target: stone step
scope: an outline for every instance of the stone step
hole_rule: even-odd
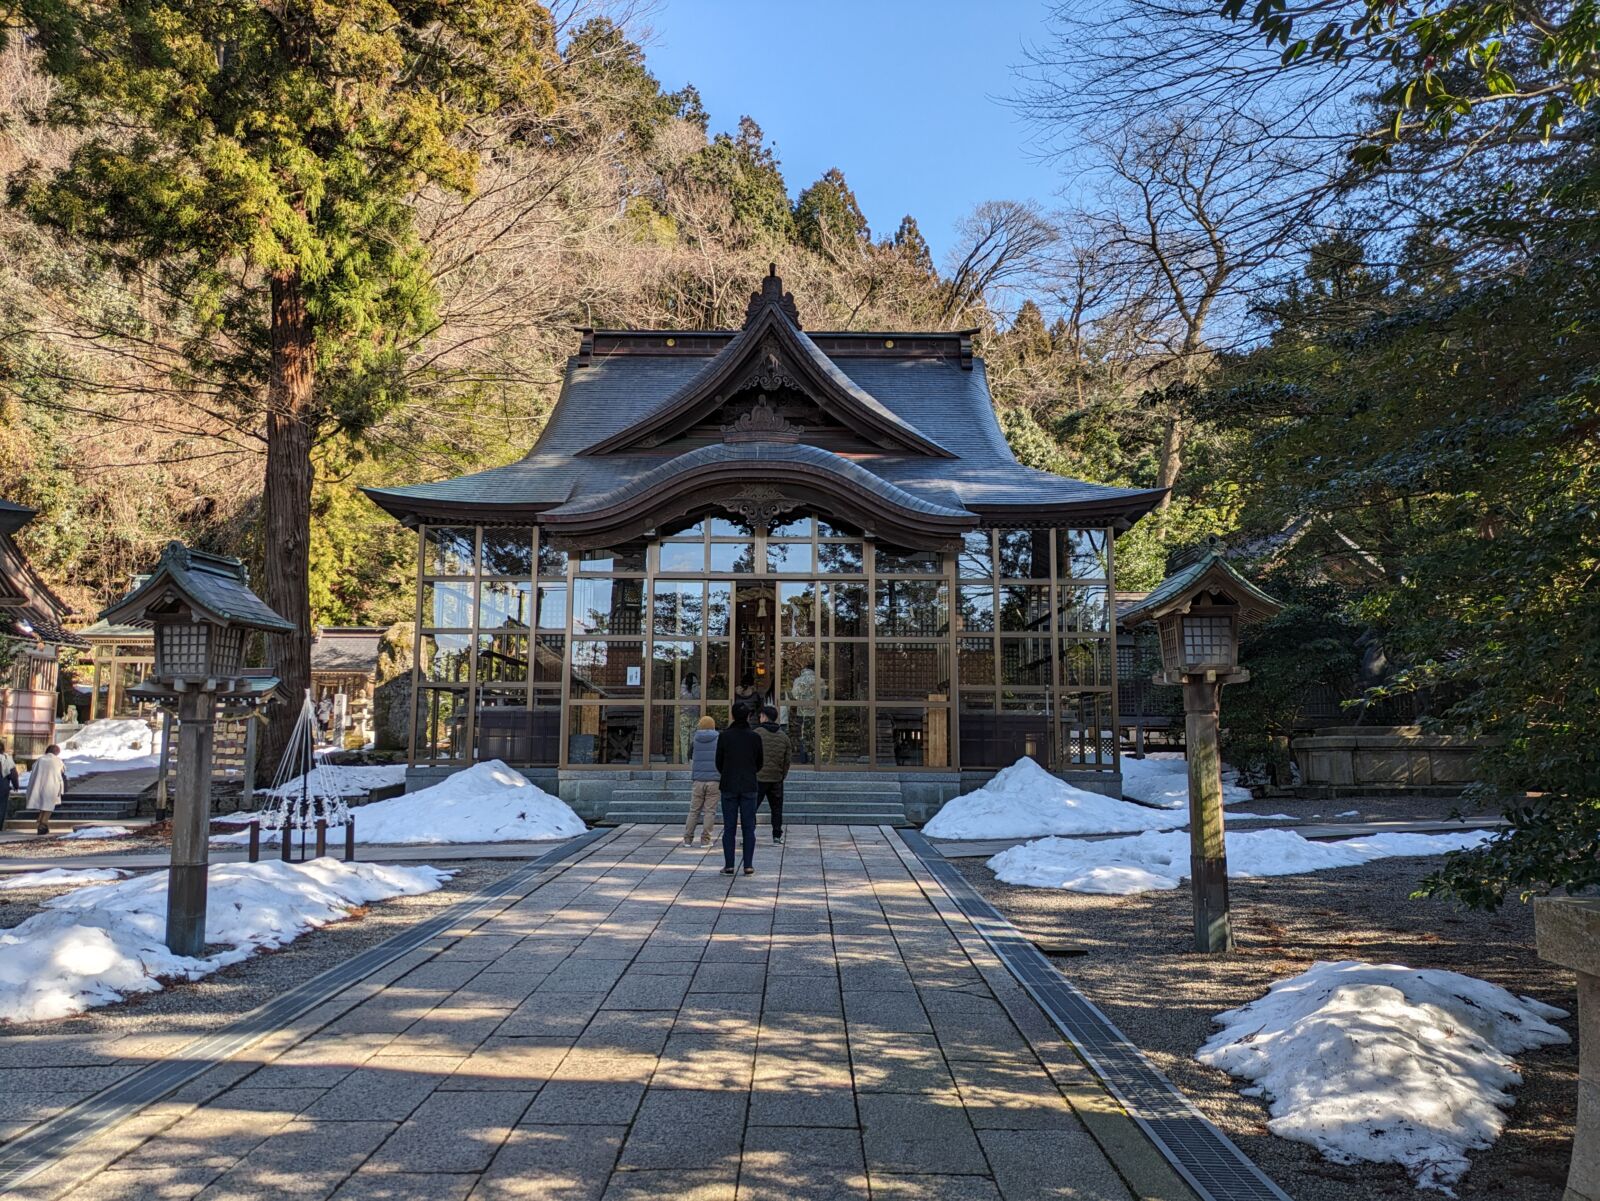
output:
[[[61,801],[53,812],[53,817],[65,820],[104,820],[130,818],[137,814],[138,797],[111,797],[107,798],[75,797],[69,795]],[[27,809],[14,816],[36,821],[38,811]]]
[[[909,826],[913,824],[902,814],[864,814],[853,812],[791,814],[786,807],[784,817],[786,826],[820,824]],[[604,825],[633,824],[657,824],[682,826],[687,820],[687,810],[662,808],[663,810],[620,815],[611,812],[597,822]],[[756,825],[770,826],[770,815],[763,809],[758,811]],[[719,814],[718,827],[722,825]]]

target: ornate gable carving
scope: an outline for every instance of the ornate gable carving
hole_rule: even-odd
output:
[[[751,409],[736,420],[721,427],[723,443],[773,442],[784,443],[797,443],[803,432],[802,428],[791,423],[771,405],[766,396],[762,394]]]
[[[779,516],[800,507],[805,502],[788,496],[776,488],[766,485],[750,485],[728,499],[719,502],[722,506],[744,518],[754,529],[765,529]]]
[[[759,314],[762,308],[768,305],[774,305],[780,308],[796,328],[800,328],[797,306],[791,293],[784,291],[781,277],[777,275],[775,263],[769,265],[769,275],[763,279],[760,289],[753,293],[747,307],[745,326],[749,326]]]
[[[768,337],[761,347],[755,363],[742,380],[732,391],[737,392],[752,389],[770,393],[785,389],[796,391],[805,391],[804,387],[789,369],[772,338]]]

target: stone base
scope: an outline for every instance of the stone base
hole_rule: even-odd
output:
[[[1375,788],[1463,788],[1475,780],[1474,760],[1484,745],[1476,740],[1423,734],[1418,727],[1334,727],[1293,739],[1291,750],[1304,787],[1354,788],[1366,793]]]
[[[1539,957],[1577,972],[1579,1047],[1578,1111],[1570,1169],[1564,1201],[1600,1201],[1600,898],[1548,897],[1535,900],[1536,943]]]

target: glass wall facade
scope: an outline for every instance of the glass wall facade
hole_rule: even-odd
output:
[[[855,770],[997,768],[1028,754],[1054,770],[1115,768],[1112,540],[1108,529],[992,529],[968,534],[958,551],[892,547],[821,516],[796,514],[759,529],[735,516],[712,515],[627,544],[567,555],[545,544],[531,527],[428,526],[421,530],[413,760],[422,764],[498,758],[519,766],[670,768],[686,766],[693,729],[704,714],[725,726],[732,701],[756,696],[778,708],[800,766]]]

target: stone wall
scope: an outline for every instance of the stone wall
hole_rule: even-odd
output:
[[[1417,726],[1333,727],[1293,739],[1292,752],[1303,786],[1346,788],[1463,788],[1475,780],[1474,759],[1483,746],[1476,740],[1424,734]]]

